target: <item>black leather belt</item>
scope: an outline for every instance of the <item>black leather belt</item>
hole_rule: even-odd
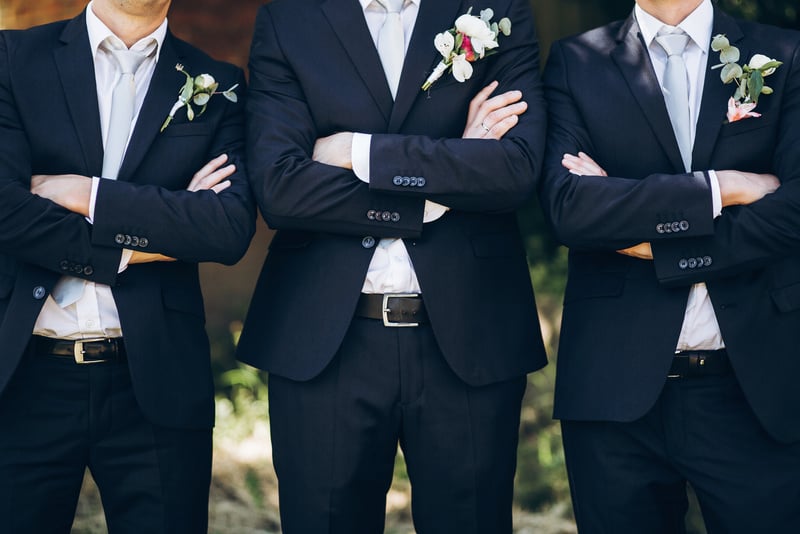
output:
[[[126,360],[126,351],[122,338],[97,338],[78,340],[66,340],[33,335],[28,348],[35,355],[47,355],[72,359],[77,364],[89,364],[111,362],[122,362]]]
[[[682,378],[699,377],[713,375],[724,375],[730,373],[732,369],[725,349],[718,350],[708,350],[682,351],[675,354],[668,376],[673,379]]]
[[[383,321],[385,327],[415,327],[429,322],[421,295],[415,294],[361,294],[355,312],[356,316]]]

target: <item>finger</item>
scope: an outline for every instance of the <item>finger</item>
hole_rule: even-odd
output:
[[[192,190],[193,185],[200,181],[220,168],[228,159],[227,154],[222,154],[210,161],[198,171],[194,175],[187,189]]]
[[[215,171],[209,175],[193,181],[187,189],[190,191],[197,191],[210,189],[232,175],[235,171],[236,167],[233,163]]]
[[[475,115],[479,109],[482,104],[486,101],[498,85],[498,81],[492,81],[491,83],[479,91],[472,99],[469,106],[469,115]]]
[[[230,180],[225,180],[214,186],[210,188],[213,191],[218,194],[232,185]]]
[[[482,103],[475,116],[475,122],[478,123],[483,122],[492,112],[511,105],[520,101],[522,97],[522,92],[514,90],[498,95]]]
[[[497,123],[486,133],[485,138],[499,140],[518,123],[519,119],[518,115],[510,115]]]
[[[482,123],[487,129],[491,129],[496,124],[513,115],[520,115],[526,111],[528,106],[526,102],[522,101],[499,108],[487,114]]]

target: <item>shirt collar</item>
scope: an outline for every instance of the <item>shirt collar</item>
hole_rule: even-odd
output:
[[[366,11],[369,6],[375,2],[377,1],[375,0],[359,0],[361,7],[363,11]],[[422,0],[405,0],[406,3],[410,3],[417,4],[418,7],[421,1]]]
[[[697,8],[682,21],[678,25],[704,53],[708,53],[712,36],[714,12],[711,0],[704,0]],[[634,10],[636,19],[647,47],[649,47],[659,31],[666,24],[645,11],[636,3]]]
[[[96,15],[93,10],[93,2],[90,2],[86,9],[86,20],[91,50],[94,58],[97,53],[102,43],[110,36],[119,40],[119,39]],[[154,39],[157,43],[155,55],[155,59],[157,62],[167,31],[167,19],[165,18],[161,25],[152,33],[136,42],[130,49],[133,50],[143,50],[147,48]]]

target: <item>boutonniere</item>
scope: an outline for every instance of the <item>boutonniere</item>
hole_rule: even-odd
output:
[[[162,132],[166,129],[174,117],[175,113],[181,108],[185,106],[187,109],[187,118],[191,121],[203,114],[207,107],[209,101],[213,95],[221,94],[227,99],[234,103],[238,101],[238,97],[234,91],[239,86],[236,84],[227,90],[222,92],[217,92],[218,84],[210,74],[203,74],[193,77],[185,71],[183,65],[177,64],[174,68],[186,76],[186,81],[180,90],[178,98],[162,126],[160,130]],[[200,111],[196,114],[191,104],[194,104],[200,107]]]
[[[729,100],[728,104],[727,121],[732,122],[752,117],[756,118],[762,115],[753,111],[757,105],[760,95],[769,95],[773,93],[773,89],[765,84],[764,79],[775,72],[783,63],[760,54],[756,54],[752,57],[749,63],[742,66],[738,64],[740,57],[739,49],[731,45],[725,34],[718,34],[713,39],[711,45],[712,50],[720,53],[720,64],[713,66],[712,69],[722,68],[720,76],[723,83],[727,84],[735,82],[737,86],[735,93]]]
[[[511,30],[511,21],[507,18],[503,18],[498,22],[490,22],[494,15],[493,10],[489,9],[482,10],[479,17],[471,15],[472,7],[466,13],[457,18],[453,28],[435,36],[434,45],[443,58],[422,86],[422,90],[427,90],[450,68],[455,79],[459,82],[463,82],[472,76],[473,70],[471,63],[494,53],[499,45],[497,41],[499,33],[509,37]]]

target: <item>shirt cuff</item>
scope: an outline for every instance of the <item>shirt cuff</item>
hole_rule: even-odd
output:
[[[122,253],[118,270],[118,274],[126,270],[133,253],[132,249],[122,249]]]
[[[429,223],[437,220],[443,216],[451,208],[426,199],[424,209],[423,223]]]
[[[98,191],[100,181],[100,177],[92,177],[92,184],[90,197],[89,210],[89,214],[86,218],[89,223],[93,223],[95,211],[96,199]]]
[[[366,183],[370,183],[370,158],[371,138],[371,134],[355,133],[353,135],[351,149],[351,158],[352,168],[357,178]]]
[[[709,170],[708,173],[712,195],[713,217],[716,218],[720,216],[722,212],[722,204],[720,188],[718,178],[714,170]]]

